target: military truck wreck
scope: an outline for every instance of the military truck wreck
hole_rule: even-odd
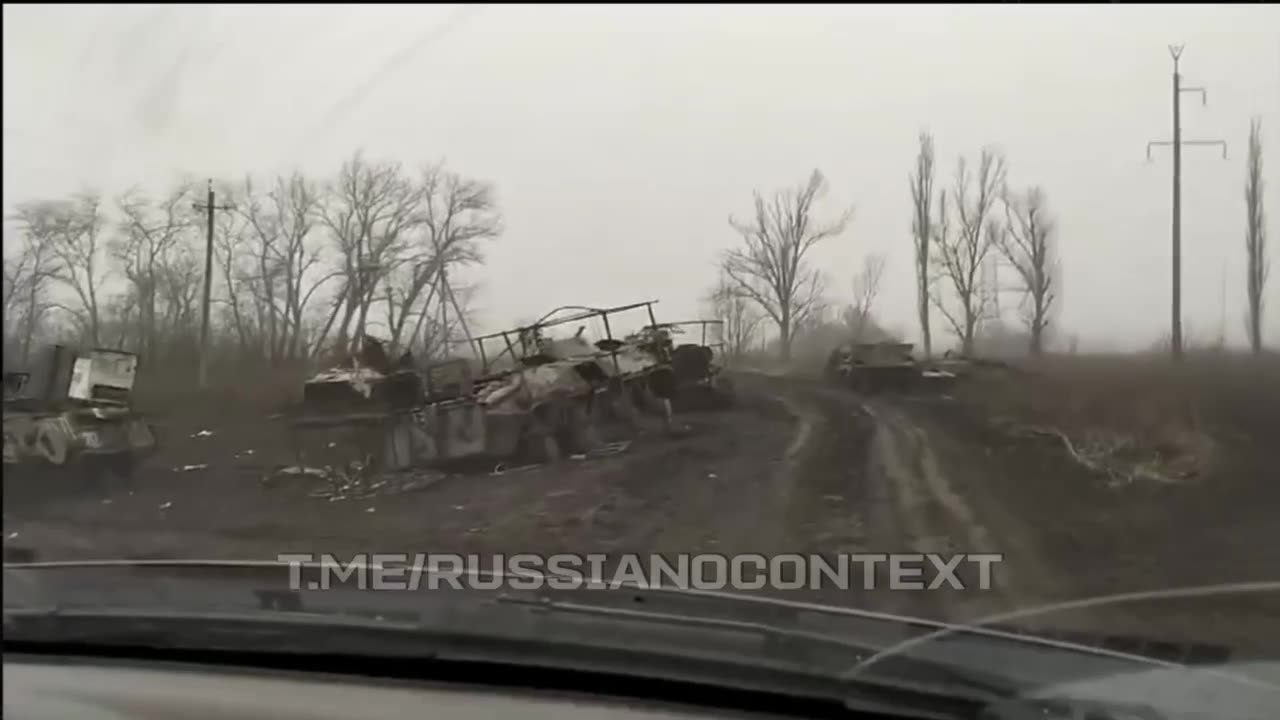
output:
[[[153,428],[132,408],[132,395],[139,363],[137,354],[105,349],[78,351],[64,345],[53,345],[44,350],[30,372],[5,371],[3,409],[4,447],[3,463],[9,469],[82,467],[129,476],[138,461],[154,451],[157,443]]]
[[[670,333],[653,322],[653,301],[608,308],[559,307],[534,323],[473,339],[478,358],[461,358],[432,363],[420,373],[407,355],[392,365],[378,340],[364,337],[361,350],[342,366],[321,372],[306,382],[302,401],[290,419],[295,451],[302,464],[355,464],[387,470],[446,465],[458,461],[520,457],[535,462],[553,461],[565,455],[584,453],[596,446],[599,423],[613,419],[634,427],[643,425],[646,417],[669,423],[671,394],[677,386],[672,373]],[[646,309],[650,322],[637,332],[620,339],[614,336],[611,321],[618,313]],[[599,319],[605,335],[593,343],[585,338],[585,324],[568,337],[551,337],[552,328]]]

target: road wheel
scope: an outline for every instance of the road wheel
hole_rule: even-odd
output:
[[[564,454],[557,436],[556,408],[545,405],[536,409],[531,416],[523,434],[521,445],[521,454],[527,457],[530,462],[548,464],[558,462]]]
[[[543,464],[551,464],[559,462],[563,456],[561,446],[554,433],[542,432],[534,435],[534,461]]]
[[[42,425],[38,431],[35,443],[35,447],[42,457],[50,464],[56,466],[61,466],[66,463],[69,452],[69,445],[64,433],[48,425]]]

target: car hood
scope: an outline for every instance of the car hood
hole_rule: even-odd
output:
[[[907,677],[926,665],[937,679],[951,676],[966,684],[995,687],[1020,703],[1062,699],[1159,710],[1155,717],[1270,717],[1259,711],[1280,706],[1280,664],[1272,662],[1231,663],[1227,648],[1185,648],[1181,659],[1171,660],[1105,650],[1103,637],[1092,648],[1083,635],[1066,642],[995,628],[963,628],[912,617],[728,593],[632,587],[609,589],[528,590],[456,588],[447,583],[411,591],[374,591],[346,585],[322,590],[305,590],[307,573],[293,579],[285,563],[188,560],[5,564],[3,589],[7,623],[11,613],[71,613],[104,609],[220,616],[271,613],[309,619],[318,624],[356,619],[411,628],[450,628],[535,641],[547,639],[599,649],[636,650],[781,668],[832,678],[844,677],[874,656],[876,677]]]

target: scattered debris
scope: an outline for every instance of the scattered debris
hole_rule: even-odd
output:
[[[344,471],[340,468],[300,468],[300,472],[290,473],[294,476],[323,480],[324,484],[306,493],[310,497],[331,502],[368,499],[377,496],[395,495],[424,489],[446,476],[443,472],[421,470],[365,476],[355,468]]]
[[[542,464],[531,464],[507,469],[500,462],[489,475],[492,476],[498,476],[507,474],[527,471],[542,467]]]
[[[587,455],[593,458],[603,457],[624,452],[628,450],[631,445],[631,440],[620,441],[604,444],[588,452]]]
[[[297,466],[285,466],[274,471],[273,475],[297,476],[302,475],[325,478],[330,473],[324,468]]]
[[[1003,426],[1007,433],[1014,436],[1050,438],[1060,440],[1068,455],[1078,464],[1090,471],[1107,477],[1110,486],[1129,485],[1137,479],[1168,484],[1189,477],[1192,473],[1181,473],[1179,478],[1172,477],[1161,471],[1159,459],[1144,456],[1133,437],[1097,432],[1078,444],[1073,442],[1067,434],[1055,428],[1021,424],[1005,418],[995,418],[994,425]]]

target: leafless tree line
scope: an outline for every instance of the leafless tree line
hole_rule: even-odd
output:
[[[878,295],[886,263],[885,259],[882,255],[872,254],[864,257],[861,267],[852,280],[853,303],[845,308],[843,319],[855,342],[864,341],[871,335],[873,306]]]
[[[308,361],[321,354],[347,352],[365,332],[389,340],[392,350],[430,356],[444,355],[465,330],[472,288],[458,286],[448,273],[483,262],[482,244],[501,235],[503,222],[490,184],[460,175],[437,162],[412,172],[397,163],[372,161],[357,153],[331,178],[316,180],[297,173],[261,182],[255,178],[217,184],[218,202],[233,207],[215,214],[213,326],[217,355],[238,363],[251,360],[273,365]],[[34,343],[54,339],[141,352],[150,362],[187,361],[197,350],[204,268],[205,216],[195,206],[204,188],[185,180],[156,197],[133,189],[108,202],[93,193],[25,203],[9,218],[19,237],[6,245],[3,292],[6,360],[28,361]]]
[[[716,286],[711,289],[708,299],[714,318],[724,322],[721,340],[724,344],[724,351],[730,359],[741,358],[754,348],[758,329],[764,318],[750,298],[740,290],[726,274],[722,273]]]
[[[1055,223],[1048,211],[1045,190],[1035,186],[1020,191],[1009,188],[1005,159],[993,148],[983,148],[975,168],[963,156],[958,159],[951,187],[935,191],[936,158],[932,136],[922,132],[916,165],[909,178],[913,206],[912,223],[918,314],[926,355],[933,354],[929,310],[936,308],[959,341],[962,353],[972,356],[982,324],[996,317],[995,288],[984,275],[984,270],[997,256],[1014,269],[1020,288],[1021,318],[1029,333],[1029,352],[1041,354],[1057,299],[1060,268],[1057,261]],[[786,361],[796,332],[824,323],[829,303],[823,298],[823,274],[808,260],[809,253],[820,241],[842,234],[853,214],[849,209],[827,224],[813,219],[815,201],[827,187],[821,172],[815,171],[805,185],[777,192],[768,201],[757,192],[751,220],[729,219],[743,242],[723,256],[722,279],[713,294],[719,298],[736,298],[749,311],[758,311],[777,327],[781,358]],[[840,313],[840,319],[854,339],[866,335],[885,265],[883,256],[869,255],[853,279],[854,301]],[[717,306],[719,315],[725,319],[736,306],[723,299]]]
[[[1037,185],[1018,192],[1008,185],[1006,160],[991,147],[981,149],[976,171],[963,155],[958,159],[950,193],[943,187],[934,199],[935,150],[932,135],[922,132],[915,168],[909,178],[913,206],[912,229],[918,299],[918,313],[926,354],[932,354],[929,306],[936,308],[959,341],[961,353],[972,356],[982,323],[997,319],[995,294],[1003,290],[985,280],[983,269],[998,256],[1014,269],[1018,282],[1022,322],[1028,330],[1030,354],[1043,353],[1045,336],[1056,306],[1060,273],[1057,257],[1055,223],[1049,214],[1045,191]],[[1003,223],[997,213],[1003,207]]]

